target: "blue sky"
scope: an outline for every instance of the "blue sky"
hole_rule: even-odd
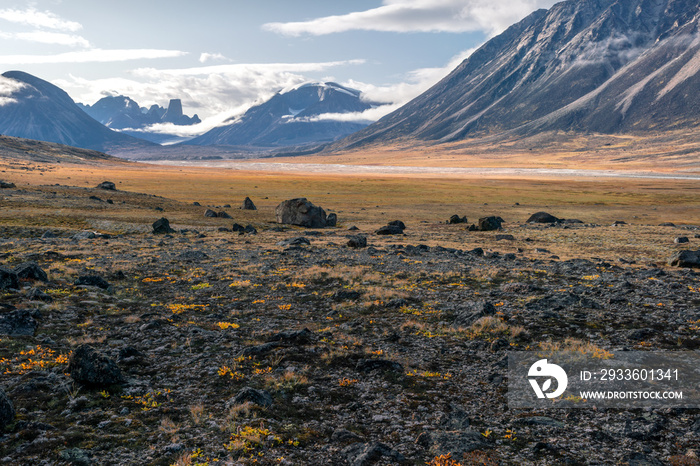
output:
[[[331,80],[362,90],[369,99],[387,104],[365,116],[374,120],[414,97],[444,76],[481,43],[538,8],[550,8],[554,0],[354,0],[350,2],[333,2],[326,0],[206,0],[179,2],[160,0],[123,0],[116,2],[77,0],[3,0],[0,9],[0,70],[23,70],[64,88],[76,101],[91,104],[105,95],[127,94],[144,107],[156,103],[165,106],[170,98],[181,98],[187,114],[197,113],[206,121],[188,131],[201,132],[286,88],[306,82]]]

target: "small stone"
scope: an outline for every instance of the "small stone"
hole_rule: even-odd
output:
[[[689,238],[687,237],[678,237],[674,239],[674,243],[679,244],[689,243]]]
[[[238,393],[235,397],[229,400],[226,404],[226,409],[248,402],[250,402],[265,408],[269,408],[273,403],[273,399],[269,392],[249,387],[245,387],[238,392]]]
[[[73,283],[77,286],[92,286],[97,287],[103,289],[108,289],[111,285],[105,280],[101,277],[97,275],[88,275],[84,276],[81,276]]]
[[[116,191],[116,184],[110,181],[105,181],[101,183],[95,188],[105,190]]]

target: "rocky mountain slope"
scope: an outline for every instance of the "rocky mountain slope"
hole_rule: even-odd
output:
[[[92,105],[78,104],[80,108],[99,122],[112,129],[137,129],[144,128],[157,123],[170,123],[183,126],[196,124],[202,122],[197,115],[190,117],[183,113],[181,99],[171,99],[167,109],[155,104],[148,108],[142,107],[136,102],[127,96],[120,95],[104,97]]]
[[[700,40],[698,33],[699,3],[682,0],[567,0],[547,10],[539,10],[486,43],[435,86],[400,109],[336,145],[339,149],[370,143],[384,143],[401,139],[447,142],[493,134],[530,135],[545,131],[568,131],[614,133],[657,131],[696,127],[700,118],[699,92]]]
[[[106,127],[82,111],[69,96],[66,92],[42,79],[20,71],[9,71],[2,75],[6,84],[13,91],[2,96],[3,104],[0,108],[0,133],[5,135],[51,142],[89,149],[104,151],[117,148],[142,147],[151,146],[149,142],[116,132]]]
[[[104,162],[119,163],[123,163],[123,160],[97,151],[77,148],[60,144],[6,136],[0,136],[0,160],[4,159],[10,161],[62,163],[99,163]]]
[[[214,145],[272,147],[292,146],[317,142],[332,141],[364,128],[368,123],[327,118],[322,115],[361,112],[368,109],[373,105],[361,100],[359,91],[346,88],[334,83],[309,83],[286,92],[280,92],[264,103],[251,108],[242,117],[216,128],[186,143],[196,145]]]

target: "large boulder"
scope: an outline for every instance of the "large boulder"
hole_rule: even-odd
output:
[[[124,381],[122,374],[115,361],[85,343],[74,350],[69,361],[68,372],[75,381],[89,385],[100,386],[105,386],[120,383]]]
[[[11,401],[2,387],[0,387],[0,432],[4,430],[15,418],[15,410],[13,405]]]
[[[35,262],[26,262],[15,267],[14,272],[21,279],[35,280],[39,280],[44,282],[48,282],[48,277],[45,271],[38,266]]]
[[[546,212],[541,211],[533,214],[530,217],[527,221],[527,223],[556,223],[561,220]]]
[[[277,223],[295,225],[310,228],[323,228],[327,226],[327,217],[325,211],[320,207],[314,205],[305,198],[297,198],[295,199],[287,200],[280,203],[276,208],[276,219]]]
[[[686,250],[677,252],[670,260],[668,265],[685,268],[700,268],[700,250],[697,251]]]
[[[500,230],[503,219],[499,217],[493,216],[483,217],[478,220],[478,228],[477,226],[478,231],[491,231]]]
[[[170,234],[176,232],[170,226],[168,219],[163,217],[152,224],[153,232],[155,234]]]
[[[241,208],[241,209],[246,210],[258,210],[252,200],[248,197],[246,197],[243,202]]]
[[[104,181],[97,186],[98,189],[108,190],[115,191],[116,189],[116,184],[110,181]]]
[[[328,215],[326,221],[326,226],[330,227],[334,227],[337,226],[337,214],[333,213],[332,213]]]

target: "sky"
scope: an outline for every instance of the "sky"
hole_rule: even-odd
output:
[[[91,0],[2,0],[0,7],[0,71],[22,70],[61,87],[77,102],[92,104],[107,95],[127,95],[144,107],[156,104],[167,106],[169,99],[180,98],[186,115],[197,113],[204,122],[193,127],[177,128],[182,135],[199,134],[273,96],[277,92],[310,81],[332,81],[363,91],[363,99],[384,104],[360,117],[374,121],[412,99],[443,78],[480,45],[539,8],[551,8],[554,0],[356,0],[343,2],[323,0],[205,0],[177,2],[170,0]],[[8,86],[0,81],[0,93]]]

